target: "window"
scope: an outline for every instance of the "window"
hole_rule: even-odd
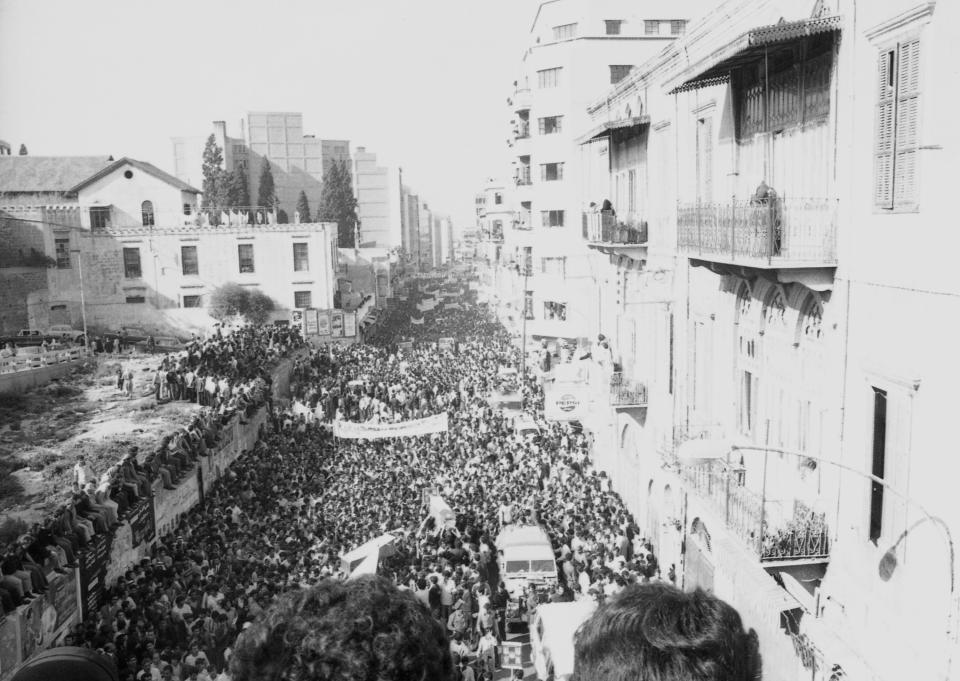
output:
[[[660,23],[658,20],[644,20],[645,30],[645,35],[659,35]]]
[[[139,248],[123,248],[123,259],[125,275],[126,278],[141,278],[142,274]]]
[[[154,226],[155,222],[153,205],[151,201],[147,200],[142,202],[141,206],[142,226]]]
[[[296,272],[309,271],[308,243],[294,243],[293,246],[294,271]]]
[[[886,442],[887,420],[887,392],[878,388],[873,387],[873,426],[872,449],[872,463],[871,472],[873,476],[883,479],[886,473]],[[870,541],[877,542],[883,534],[883,527],[884,485],[871,480],[869,531]]]
[[[566,321],[566,303],[555,302],[551,301],[544,301],[544,319],[551,320]]]
[[[498,192],[494,194],[494,203],[498,205],[503,203],[502,202],[502,194]]]
[[[525,291],[524,296],[524,319],[530,320],[534,319],[533,296],[533,291]]]
[[[632,65],[609,65],[610,73],[610,83],[615,84],[619,82],[628,75],[633,67]]]
[[[312,303],[312,291],[295,291],[294,296],[295,300],[294,307],[300,309],[306,309],[311,307]]]
[[[635,212],[636,182],[636,171],[632,169],[628,171],[627,185],[628,184],[627,192],[628,190],[627,200],[628,212]]]
[[[878,55],[876,120],[874,154],[874,205],[880,209],[913,208],[917,201],[917,183],[916,170],[919,139],[918,130],[919,117],[920,45],[919,38],[902,42]]]
[[[606,35],[620,35],[623,21],[621,20],[605,20],[605,29]]]
[[[562,69],[559,67],[537,71],[538,79],[538,88],[542,89],[547,88],[553,88],[558,87],[559,83],[560,75]]]
[[[108,206],[99,206],[89,208],[90,226],[92,231],[102,231],[110,228],[111,220],[111,208]]]
[[[563,179],[563,163],[549,163],[540,165],[541,177],[541,181],[557,181]]]
[[[550,116],[548,117],[543,117],[538,119],[539,123],[539,133],[542,135],[554,134],[562,132],[562,116]]]
[[[129,304],[140,304],[145,303],[145,296],[141,295],[133,295],[125,297],[125,302]]]
[[[525,276],[529,276],[533,274],[533,265],[532,246],[525,246],[523,249],[522,274]]]
[[[553,36],[555,41],[567,40],[575,37],[577,30],[577,24],[574,23],[553,27]]]
[[[71,269],[70,242],[69,237],[65,237],[63,238],[55,238],[55,251],[57,267],[59,269]]]
[[[187,308],[197,308],[201,307],[201,295],[184,295],[182,301],[183,299],[182,307]]]
[[[741,433],[748,436],[752,434],[754,425],[757,402],[758,377],[754,376],[750,371],[741,371],[740,390],[740,398],[738,406],[738,411],[740,430]]]
[[[254,263],[254,249],[252,244],[238,244],[239,273],[251,273],[255,272]]]
[[[708,203],[712,201],[713,147],[712,118],[705,118],[697,120],[696,133],[696,144],[697,162],[696,166],[697,194],[699,201],[703,203]]]
[[[182,273],[185,275],[199,275],[197,248],[196,246],[181,246],[181,257]]]
[[[183,215],[188,216],[192,214],[192,205],[189,203],[184,203],[183,206]]]
[[[670,20],[670,31],[672,35],[681,35],[686,32],[686,28],[687,20]]]
[[[560,227],[564,226],[564,210],[548,210],[546,211],[541,211],[541,223],[543,227]]]
[[[557,275],[562,278],[565,277],[565,257],[543,257],[541,260],[541,269],[542,273],[552,275]]]
[[[498,239],[503,237],[503,225],[502,220],[493,220],[491,224],[491,234],[492,238]]]

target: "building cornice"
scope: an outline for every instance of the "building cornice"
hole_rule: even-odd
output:
[[[931,1],[917,6],[869,29],[864,32],[865,37],[872,42],[917,23],[928,23],[936,6],[936,1]]]

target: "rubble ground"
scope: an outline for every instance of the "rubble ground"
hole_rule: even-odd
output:
[[[157,403],[153,395],[152,372],[160,360],[160,355],[102,355],[75,369],[71,374],[24,394],[0,397],[0,547],[68,499],[72,490],[74,465],[78,455],[84,454],[88,464],[98,476],[117,461],[133,445],[139,446],[141,457],[154,448],[163,435],[188,422],[199,407],[189,402]],[[134,386],[132,399],[116,387],[116,369],[121,366],[134,372]]]

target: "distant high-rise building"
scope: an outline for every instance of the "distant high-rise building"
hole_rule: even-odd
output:
[[[400,168],[378,165],[375,153],[369,152],[363,147],[356,147],[353,160],[353,180],[354,192],[357,199],[357,212],[360,223],[361,242],[365,246],[373,246],[391,249],[402,245],[401,190]]]

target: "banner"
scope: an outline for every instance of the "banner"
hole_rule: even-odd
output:
[[[173,530],[182,515],[198,503],[200,496],[199,482],[197,476],[191,474],[173,490],[166,490],[159,479],[153,485],[155,508],[154,507],[156,532],[162,536]]]
[[[42,634],[41,619],[43,611],[44,600],[37,598],[26,606],[19,609],[20,629],[21,659],[25,661],[39,648],[42,641]]]
[[[317,317],[318,327],[317,334],[321,336],[327,336],[331,335],[331,316],[329,312],[325,311],[319,311]]]
[[[448,428],[448,413],[444,413],[424,418],[396,423],[357,423],[338,420],[334,422],[334,436],[346,439],[383,439],[388,438],[417,436],[440,432],[446,432]]]
[[[442,337],[438,339],[438,349],[442,351],[444,350],[455,351],[456,347],[456,339],[452,337]]]
[[[413,325],[423,325],[424,323],[424,318],[422,317],[418,319],[415,318],[411,316],[410,319],[410,323]]]
[[[456,309],[458,310],[463,309],[461,305],[458,303],[448,303],[444,305],[444,310]]]
[[[357,317],[356,312],[348,312],[343,315],[344,322],[343,327],[343,336],[349,338],[355,337],[357,334]]]
[[[304,311],[304,331],[305,335],[318,335],[318,311],[312,308]]]
[[[107,567],[111,552],[113,534],[96,535],[80,558],[78,571],[81,612],[81,619],[85,620],[96,612],[105,587]]]
[[[143,543],[151,543],[156,536],[156,527],[154,505],[154,500],[151,498],[137,505],[132,512],[129,519],[129,525],[131,529],[131,542],[132,546],[136,547]]]
[[[398,348],[403,351],[412,352],[413,348],[413,341],[403,341],[398,343]]]
[[[331,336],[336,337],[343,337],[344,323],[344,315],[342,311],[335,311],[331,313]]]
[[[77,582],[76,577],[72,570],[68,570],[67,574],[54,579],[49,582],[49,589],[46,595],[47,605],[44,612],[44,621],[45,627],[49,622],[48,612],[51,607],[55,615],[53,630],[55,632],[71,622],[77,611]],[[51,632],[45,632],[44,640],[49,644],[52,636],[45,635]]]
[[[578,382],[565,382],[558,381],[544,386],[544,416],[547,420],[560,421],[583,420],[589,412],[589,392],[586,384]]]

